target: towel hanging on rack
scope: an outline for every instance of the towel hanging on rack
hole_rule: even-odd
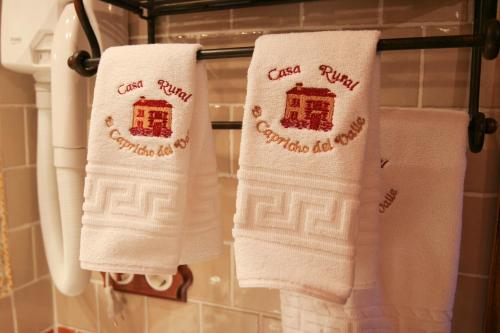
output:
[[[345,31],[268,35],[258,38],[249,71],[238,176],[237,207],[233,232],[237,275],[240,286],[289,289],[344,303],[351,291],[354,275],[355,242],[357,238],[360,219],[367,219],[366,223],[374,225],[366,240],[371,243],[376,236],[376,216],[365,213],[371,209],[375,212],[378,195],[378,82],[378,58],[376,54],[376,45],[379,35],[379,31]]]
[[[366,288],[364,281],[368,252],[360,253],[361,260],[356,262],[356,275],[353,292],[346,304],[342,306],[297,293],[281,291],[281,302],[283,333],[332,331],[346,333],[354,331],[379,331],[395,333],[426,332],[450,332],[452,313],[458,270],[461,219],[466,157],[466,130],[467,116],[463,112],[450,110],[384,109],[381,113],[381,162],[383,190],[379,199],[378,212],[380,216],[380,281],[374,288]]]
[[[149,274],[174,274],[178,265],[213,258],[219,254],[222,246],[219,219],[215,155],[208,113],[206,74],[203,63],[196,63],[195,56],[198,44],[157,44],[116,47],[107,49],[97,76],[89,137],[89,145],[80,257],[82,268],[110,272]]]

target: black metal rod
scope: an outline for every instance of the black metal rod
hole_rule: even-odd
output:
[[[412,38],[383,39],[379,41],[377,49],[379,51],[390,51],[416,49],[452,48],[482,46],[483,37],[471,35],[459,35],[457,36],[418,37]],[[213,49],[199,50],[196,58],[200,60],[245,57],[251,57],[253,53],[254,47],[242,47],[240,48],[231,48]],[[99,59],[93,58],[85,61],[85,66],[94,66],[98,64]]]
[[[212,129],[222,130],[235,129],[241,129],[242,127],[242,122],[240,121],[215,121],[213,122],[212,123]]]
[[[153,0],[149,0],[148,3],[148,15],[147,20],[148,40],[148,44],[154,44],[156,39],[155,32],[156,25],[155,27],[156,20],[155,17],[149,14],[155,10],[155,1]]]
[[[476,46],[472,48],[471,63],[470,73],[469,92],[469,113],[470,119],[479,112],[479,98],[480,88],[481,66],[481,46]],[[482,0],[474,0],[474,16],[473,31],[474,35],[479,35],[481,32],[481,24],[483,15],[482,10]]]
[[[91,48],[93,58],[97,58],[101,56],[101,52],[99,44],[96,36],[87,14],[82,0],[75,0],[74,3],[76,13],[86,36],[88,41]]]

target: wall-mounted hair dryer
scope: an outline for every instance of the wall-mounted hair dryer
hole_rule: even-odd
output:
[[[84,169],[86,159],[87,125],[87,81],[67,67],[67,58],[77,50],[88,48],[71,0],[2,0],[1,60],[4,66],[12,70],[33,75],[35,79],[36,101],[38,112],[37,156],[37,175],[40,218],[45,249],[51,275],[57,288],[66,295],[77,295],[84,290],[88,282],[90,273],[79,268],[79,250],[83,195]],[[109,46],[126,44],[128,36],[126,12],[116,7],[96,1],[87,0],[85,6],[102,50]]]

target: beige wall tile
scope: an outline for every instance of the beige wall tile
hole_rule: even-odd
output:
[[[11,232],[9,234],[9,243],[11,264],[13,279],[13,283],[15,288],[19,287],[29,282],[33,281],[35,277],[34,272],[33,256],[32,237],[32,233],[31,228],[25,228],[20,230]]]
[[[230,120],[230,110],[228,106],[217,104],[211,104],[209,107],[209,113],[211,121],[226,121]]]
[[[95,85],[96,76],[94,76],[87,79],[87,102],[88,106],[92,107]],[[88,117],[90,117],[91,113],[90,111],[88,114]]]
[[[241,130],[231,130],[230,134],[231,146],[232,153],[231,154],[231,174],[236,175],[239,168],[240,147],[241,143]]]
[[[223,235],[223,239],[227,241],[233,240],[232,234],[233,222],[233,218],[235,213],[237,180],[235,178],[221,177],[219,179],[220,188],[219,190],[221,206],[221,214]]]
[[[482,332],[483,316],[485,305],[488,281],[485,279],[481,279],[463,276],[459,276],[454,308],[452,326],[452,333],[461,333]]]
[[[240,147],[241,143],[241,130],[230,130],[231,150],[231,171],[234,175],[237,173],[239,166]],[[231,115],[231,121],[242,121],[243,117],[243,106],[234,106]]]
[[[248,70],[250,59],[244,58],[237,58],[235,59],[228,59],[212,60],[206,63],[208,78],[209,101],[212,103],[234,103],[243,104],[246,96],[247,70]]]
[[[56,290],[55,298],[57,313],[57,317],[60,324],[71,327],[92,332],[97,331],[97,305],[95,288],[93,284],[89,284],[86,289],[81,295],[74,297],[65,296]]]
[[[215,130],[213,133],[214,139],[216,156],[217,170],[218,172],[229,173],[230,171],[230,152],[229,135],[229,131],[225,130]]]
[[[0,332],[7,333],[15,333],[14,328],[14,323],[13,318],[11,301],[10,297],[3,297],[5,298],[0,298]]]
[[[258,332],[258,316],[254,314],[230,310],[205,305],[202,307],[203,333],[232,333],[236,331],[239,333],[254,333]]]
[[[35,164],[36,160],[37,146],[36,141],[37,143],[37,109],[34,107],[26,107],[27,137],[28,159],[27,164]]]
[[[22,74],[16,73],[0,65],[0,87],[2,87],[2,91],[0,93],[0,104],[34,104],[35,100],[34,81],[31,75]]]
[[[234,302],[237,307],[258,311],[263,311],[272,313],[279,314],[280,310],[280,295],[279,290],[275,289],[261,288],[241,288],[238,286],[238,282],[235,277],[234,286]]]
[[[335,0],[333,1],[328,0],[324,1],[304,2],[304,11],[303,22],[304,26],[334,25],[374,24],[378,22],[378,0],[353,1]]]
[[[498,191],[499,181],[500,163],[499,148],[494,136],[490,135],[486,135],[483,150],[479,153],[472,153],[467,150],[467,163],[466,176],[464,184],[464,188],[466,192],[482,192],[495,193]],[[497,131],[497,136],[499,135]]]
[[[282,5],[259,7],[236,9],[233,12],[233,29],[252,29],[275,28],[286,26],[298,26],[300,22],[299,17],[299,4],[289,4],[285,5]]]
[[[459,271],[463,273],[488,275],[494,234],[496,224],[497,198],[487,198],[465,197],[464,200],[462,238],[461,246]]]
[[[3,166],[6,167],[23,165],[26,163],[25,154],[24,116],[24,112],[22,107],[0,107],[0,147],[1,157],[3,161]]]
[[[6,201],[8,224],[10,228],[18,227],[26,223],[30,223],[39,220],[38,209],[36,178],[36,168],[20,168],[9,170],[4,172],[5,188],[6,194]]]
[[[447,0],[436,1],[430,0],[413,1],[411,0],[384,0],[383,5],[383,23],[390,23],[423,22],[463,21],[467,21],[467,1]]]
[[[221,11],[213,11],[196,13],[175,15],[171,15],[169,19],[169,33],[174,34],[193,32],[204,32],[218,30],[225,30],[230,29],[230,10],[223,10]]]
[[[148,298],[147,304],[148,314],[148,321],[149,333],[163,333],[167,332],[184,333],[195,333],[199,332],[199,325],[200,317],[198,304],[175,302],[167,300],[151,298]]]
[[[198,36],[194,34],[170,34],[172,35],[164,36],[157,36],[157,43],[197,43],[198,41]]]
[[[36,258],[35,259],[37,277],[40,277],[49,274],[48,266],[46,258],[41,229],[41,225],[36,225],[38,226],[33,227],[35,254]]]
[[[217,169],[219,172],[230,173],[230,153],[229,132],[226,130],[214,130],[213,133],[216,153],[216,157]],[[227,106],[223,106],[216,104],[211,104],[209,110],[211,121],[228,121],[230,118],[229,108]]]
[[[424,107],[465,107],[468,102],[468,90],[470,59],[470,49],[440,49],[438,50],[424,50],[424,57],[423,100],[422,102]],[[453,27],[445,26],[440,27],[428,27],[426,35],[430,36],[445,35],[452,35],[470,32],[470,26]]]
[[[420,50],[405,51],[381,52],[381,79],[380,102],[382,106],[417,106],[418,100],[420,73]],[[413,27],[411,28],[394,28],[384,29],[382,33],[382,38],[399,38],[403,36],[409,36],[418,37],[422,35],[422,28]]]
[[[103,281],[103,277],[101,273],[102,272],[92,271],[91,274],[91,281],[97,282],[98,283],[102,283]]]
[[[130,45],[147,44],[147,39],[145,38],[136,38],[138,39],[133,38],[135,39],[130,39],[129,42]]]
[[[498,57],[494,60],[487,60],[483,58],[482,64],[481,81],[480,106],[484,107],[495,108],[500,108],[500,61]]]
[[[190,265],[194,278],[193,284],[188,291],[188,298],[190,299],[201,300],[219,304],[227,305],[229,304],[230,280],[230,253],[229,246],[224,245],[222,256],[214,260],[194,264]]]
[[[39,332],[53,326],[52,286],[49,279],[43,279],[26,287],[16,291],[14,295],[15,299],[18,333],[30,333]]]
[[[261,322],[261,328],[260,332],[263,333],[278,333],[282,332],[281,326],[281,322],[279,318],[263,316]]]
[[[146,20],[142,19],[137,15],[129,12],[128,19],[129,37],[142,36],[146,36],[147,34],[147,25]]]
[[[266,288],[240,288],[236,277],[236,273],[233,272],[234,303],[236,307],[258,311],[262,311],[276,314],[280,314],[280,295],[279,290]],[[235,267],[234,263],[232,267]]]
[[[218,48],[241,47],[250,46],[254,44],[255,40],[259,37],[263,35],[263,31],[225,31],[221,32],[212,32],[204,33],[199,36],[199,43],[205,48]]]
[[[103,287],[101,285],[97,286],[99,307],[99,325],[101,333],[130,333],[145,332],[145,296],[122,293],[119,296],[123,296],[126,303],[124,314],[123,312],[124,319],[120,318],[116,318],[116,327],[112,320],[107,316],[107,301]]]

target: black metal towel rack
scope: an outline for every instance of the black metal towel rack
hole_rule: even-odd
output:
[[[497,0],[475,0],[474,5],[473,35],[468,35],[381,39],[377,46],[377,51],[470,47],[472,50],[469,95],[469,111],[470,121],[468,129],[469,135],[469,147],[472,152],[480,152],[483,146],[485,134],[493,134],[497,128],[497,122],[492,118],[487,118],[479,109],[480,79],[481,73],[481,56],[489,60],[496,58],[498,54],[500,45],[500,23],[496,18]],[[148,33],[148,43],[155,43],[155,21],[158,16],[248,7],[261,6],[310,1],[315,0],[190,0],[186,1],[152,0],[100,0],[102,1],[120,7],[136,14],[147,21]],[[74,0],[75,8],[83,29],[88,39],[91,49],[92,55],[83,50],[77,52],[68,59],[68,66],[84,76],[91,76],[96,73],[101,53],[97,39],[85,10],[82,0]],[[253,47],[242,47],[240,48],[231,48],[200,50],[197,55],[197,59],[212,59],[246,57],[252,56]],[[213,122],[211,126],[215,129],[241,129],[241,122]]]

